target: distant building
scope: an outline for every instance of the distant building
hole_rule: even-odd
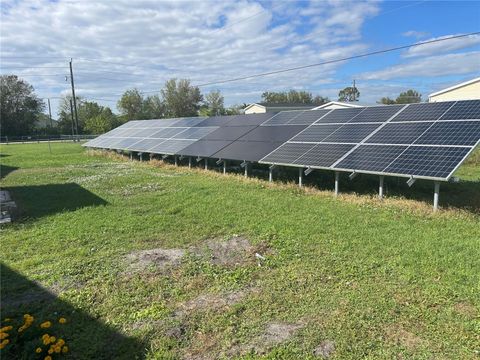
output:
[[[351,108],[362,107],[367,105],[362,105],[357,102],[355,103],[351,103],[335,101],[331,101],[329,102],[324,104],[313,108],[312,110],[326,109],[329,110],[334,109]]]
[[[313,109],[316,105],[302,104],[294,104],[282,103],[278,104],[258,103],[253,103],[244,108],[244,113],[247,114],[263,113],[272,112],[277,112],[291,110],[309,110]]]
[[[480,100],[480,77],[478,77],[469,81],[455,85],[451,87],[435,92],[429,95],[429,102],[453,101],[458,100]]]

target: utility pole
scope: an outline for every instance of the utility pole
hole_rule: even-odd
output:
[[[73,71],[72,64],[73,60],[72,57],[69,63],[70,71],[70,77],[72,92],[73,104],[74,108],[75,120],[75,124],[77,136],[79,135],[78,130],[78,120],[77,107],[76,100],[74,82]]]
[[[356,89],[355,78],[353,81],[353,101],[356,101]]]
[[[50,121],[50,125],[53,130],[53,123],[51,113],[51,109],[50,100],[49,98],[47,99],[48,101],[49,117]]]
[[[74,134],[75,136],[74,127],[74,117],[73,108],[72,99],[69,100],[70,102],[71,117],[72,121],[72,138],[74,141]]]

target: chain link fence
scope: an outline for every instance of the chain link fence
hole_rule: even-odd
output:
[[[27,135],[25,136],[4,136],[0,137],[0,143],[4,144],[15,143],[35,143],[52,141],[67,142],[77,142],[89,140],[95,138],[100,135]]]

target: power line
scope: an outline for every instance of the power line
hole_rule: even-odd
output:
[[[345,61],[350,60],[361,58],[369,56],[381,54],[389,52],[397,51],[414,47],[456,39],[474,35],[480,34],[480,32],[473,32],[470,33],[452,36],[445,38],[435,39],[417,43],[395,47],[367,53],[332,60],[290,68],[283,69],[267,72],[246,76],[234,78],[199,84],[195,86],[200,87],[214,85],[232,82],[271,75],[288,72],[309,68]]]

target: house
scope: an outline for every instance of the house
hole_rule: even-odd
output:
[[[247,114],[263,113],[272,112],[277,112],[291,110],[309,110],[313,109],[316,105],[306,104],[302,104],[280,103],[276,104],[260,103],[253,103],[244,108],[244,113]]]
[[[336,109],[349,108],[353,108],[367,106],[358,104],[358,102],[354,103],[341,102],[337,101],[331,101],[329,102],[324,104],[313,108],[312,110],[326,109],[327,110]]]
[[[473,79],[433,93],[429,95],[429,102],[453,101],[458,100],[476,100],[480,99],[480,77]]]

